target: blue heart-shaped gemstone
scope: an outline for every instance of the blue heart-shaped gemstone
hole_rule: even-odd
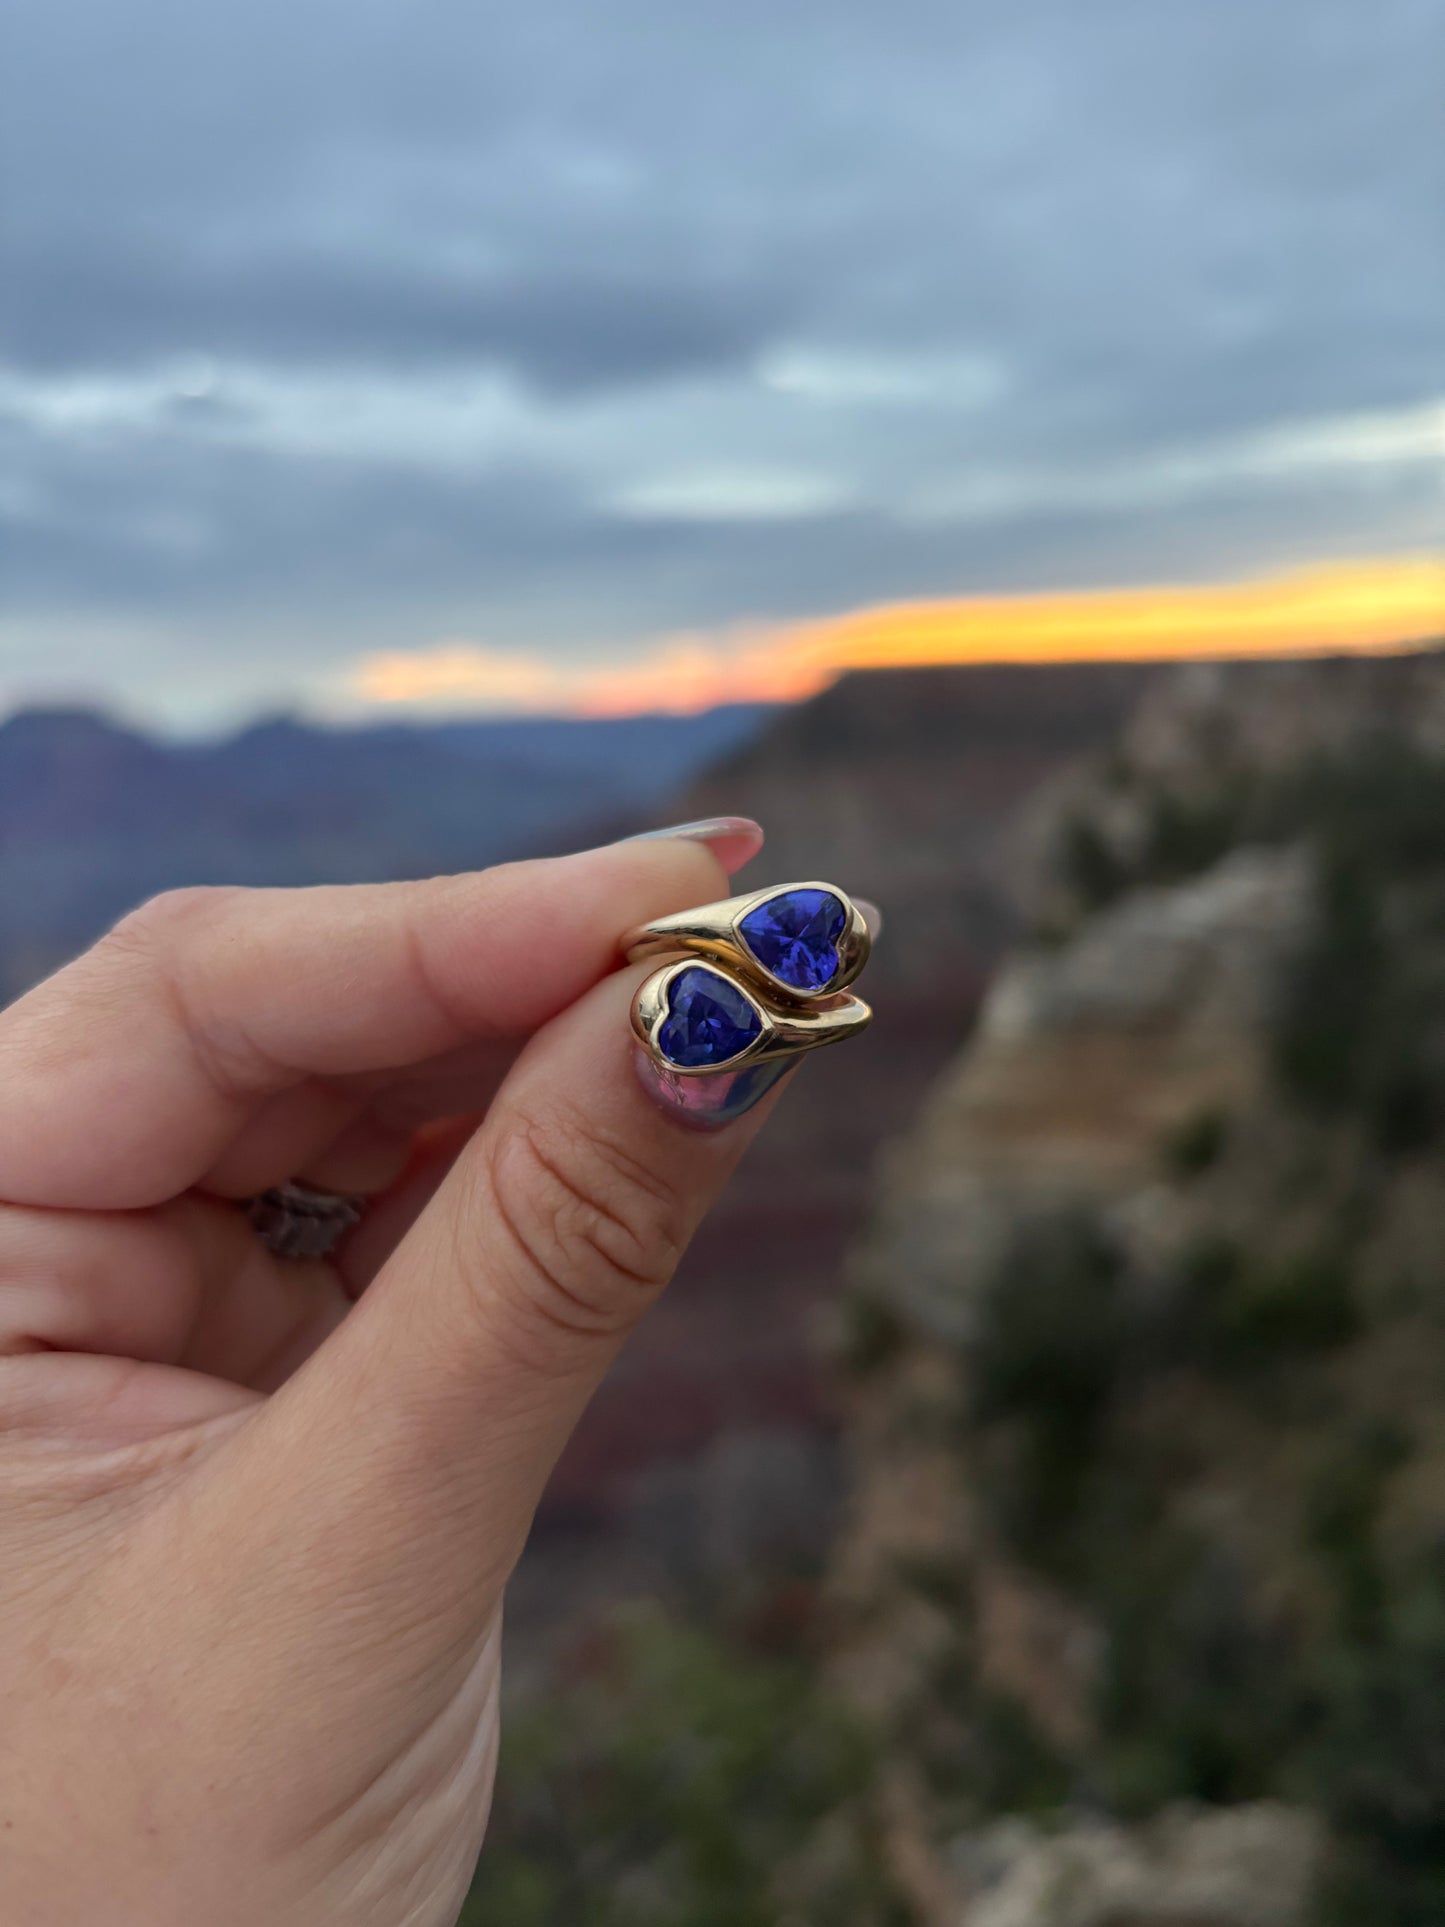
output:
[[[717,973],[699,966],[681,970],[668,987],[668,1014],[656,1035],[659,1051],[669,1062],[683,1069],[727,1062],[741,1053],[756,1038],[762,1027],[758,1011],[745,995]]]
[[[841,969],[837,945],[847,921],[847,911],[837,895],[815,888],[781,892],[749,912],[738,927],[753,956],[776,978],[797,991],[816,992],[826,989],[837,977]]]

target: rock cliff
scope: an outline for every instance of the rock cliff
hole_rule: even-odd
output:
[[[936,1927],[1298,1927],[1315,1920],[1417,1927],[1445,1918],[1445,1146],[1445,664],[1420,661],[1189,673],[1150,692],[1118,749],[1058,785],[1031,825],[1036,913],[1047,937],[1000,972],[970,1044],[894,1152],[837,1330],[850,1395],[851,1498],[832,1568],[835,1678],[882,1735],[878,1804],[914,1918]]]
[[[969,1043],[951,1056],[893,1149],[831,1333],[848,1465],[845,1514],[821,1587],[758,1547],[757,1527],[805,1508],[812,1474],[785,1445],[789,1410],[716,1446],[718,1475],[651,1479],[649,1503],[673,1544],[710,1547],[690,1602],[576,1649],[567,1691],[509,1739],[496,1838],[469,1920],[627,1927],[1431,1927],[1445,1920],[1445,742],[1445,663],[1428,660],[1193,671],[1152,684],[1115,745],[1051,779],[1018,835],[993,825],[996,888],[1025,877],[1036,937],[997,971]],[[776,1336],[781,1307],[761,1263],[701,1291],[723,1371]],[[824,1241],[839,1197],[860,1217],[864,1186],[851,1163],[835,1193],[781,1190],[780,1227],[813,1195]],[[789,754],[798,818],[825,842],[829,812]],[[907,784],[879,775],[870,794],[898,832],[908,823]],[[853,1125],[812,1140],[816,1160],[859,1155]],[[940,853],[967,811],[929,828],[920,801],[915,830]],[[778,874],[833,869],[790,845]],[[866,1076],[829,1096],[840,1112]]]

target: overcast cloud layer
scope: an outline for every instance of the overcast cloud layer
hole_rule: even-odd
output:
[[[90,686],[181,717],[334,693],[360,654],[464,638],[569,664],[630,651],[649,638],[905,596],[1227,574],[1438,541],[1445,411],[1445,0],[870,0],[530,0],[522,8],[462,0],[9,0],[0,32],[0,522],[0,696]]]

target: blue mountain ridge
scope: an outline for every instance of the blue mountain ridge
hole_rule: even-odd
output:
[[[710,765],[751,742],[774,712],[765,705],[736,705],[689,717],[491,719],[328,728],[288,718],[267,719],[219,741],[175,743],[133,731],[98,713],[80,709],[24,710],[0,725],[0,998],[12,996],[92,939],[129,908],[160,890],[196,883],[275,885],[396,879],[480,867],[517,856],[558,850],[646,826],[665,803]]]

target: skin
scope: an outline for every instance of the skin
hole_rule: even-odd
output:
[[[7,1927],[329,1927],[451,1927],[482,1841],[495,1763],[502,1596],[554,1460],[629,1330],[652,1302],[770,1106],[714,1136],[690,1132],[652,1106],[632,1073],[627,1005],[647,966],[615,970],[617,934],[631,924],[715,898],[762,839],[751,825],[701,838],[664,838],[432,883],[290,892],[190,891],[151,904],[0,1017],[0,1873]],[[277,1262],[263,1249],[232,1200],[293,1177],[377,1196],[334,1262]]]

